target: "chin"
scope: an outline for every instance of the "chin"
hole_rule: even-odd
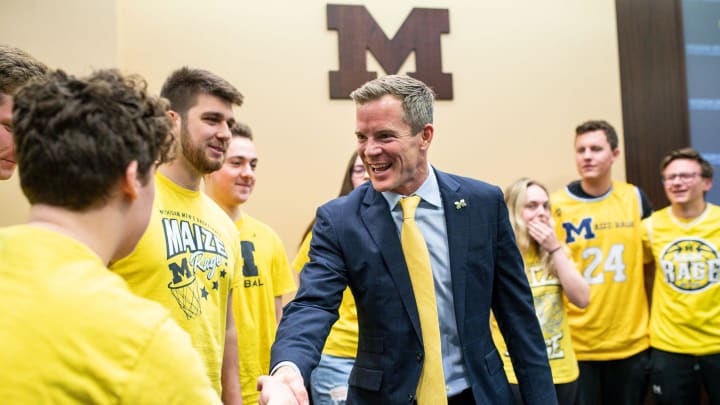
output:
[[[373,188],[374,189],[379,192],[390,191],[392,187],[385,182],[374,180],[370,180],[371,184]]]
[[[13,176],[14,171],[14,167],[12,168],[7,169],[5,168],[0,168],[0,180],[6,180]]]

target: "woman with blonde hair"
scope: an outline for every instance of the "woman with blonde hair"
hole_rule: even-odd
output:
[[[505,198],[512,227],[525,263],[525,269],[532,292],[537,316],[546,342],[548,358],[551,368],[559,405],[574,405],[577,389],[577,380],[579,373],[566,316],[564,300],[568,300],[577,306],[583,308],[588,305],[590,296],[589,286],[567,255],[567,248],[556,236],[550,210],[549,194],[544,186],[538,182],[527,178],[522,178],[510,185],[505,192]],[[504,361],[506,373],[511,384],[517,404],[522,404],[516,378],[503,340],[497,324],[493,318],[492,323],[493,336]]]

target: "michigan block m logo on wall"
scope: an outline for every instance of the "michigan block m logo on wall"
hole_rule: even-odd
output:
[[[434,90],[438,99],[448,100],[453,99],[452,74],[442,72],[441,53],[441,34],[449,33],[449,15],[447,9],[413,8],[393,38],[390,40],[364,6],[327,4],[327,29],[338,31],[339,63],[339,71],[329,71],[330,99],[348,99],[350,93],[366,82],[377,78],[377,72],[367,72],[366,50],[369,50],[387,74],[396,74],[411,52],[415,52],[416,72],[408,72],[408,75],[424,82]]]

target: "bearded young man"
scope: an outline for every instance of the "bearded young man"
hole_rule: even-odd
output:
[[[170,101],[170,116],[174,120],[176,137],[175,144],[176,159],[159,167],[156,177],[156,195],[150,222],[136,249],[127,257],[112,264],[111,269],[125,279],[132,291],[139,295],[159,302],[170,310],[175,320],[191,335],[193,344],[204,361],[209,378],[225,403],[241,403],[240,386],[238,380],[237,336],[231,308],[232,291],[237,285],[242,265],[237,230],[224,211],[199,190],[203,176],[221,168],[230,138],[230,128],[235,122],[232,105],[242,105],[243,95],[227,81],[208,71],[183,67],[170,75],[162,87],[161,95]]]

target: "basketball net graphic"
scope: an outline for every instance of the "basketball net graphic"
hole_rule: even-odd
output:
[[[201,314],[202,310],[200,302],[200,296],[199,287],[195,275],[191,277],[174,284],[171,282],[167,285],[180,307],[184,312],[188,320],[193,318]]]

